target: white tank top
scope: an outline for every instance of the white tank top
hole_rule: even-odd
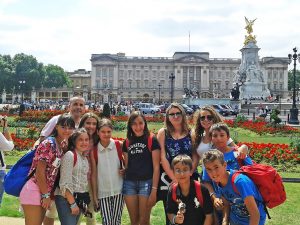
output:
[[[203,155],[203,154],[213,148],[213,147],[211,142],[207,143],[205,143],[201,141],[196,151],[197,151],[197,153],[200,157],[201,160]],[[232,143],[233,141],[230,137],[227,143],[227,145],[230,145],[231,141]]]

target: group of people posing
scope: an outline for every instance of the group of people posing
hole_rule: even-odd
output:
[[[149,225],[151,210],[158,200],[163,201],[166,218],[166,224],[204,225],[215,224],[249,224],[253,225],[264,224],[266,216],[261,203],[261,196],[252,181],[244,175],[239,175],[235,181],[238,193],[233,191],[230,180],[234,169],[240,168],[239,160],[243,161],[245,165],[251,165],[252,161],[247,155],[247,146],[237,147],[230,137],[229,130],[226,124],[222,123],[222,118],[212,107],[203,107],[194,115],[195,123],[194,129],[190,130],[185,112],[180,104],[172,103],[166,111],[165,126],[155,135],[150,132],[144,115],[140,111],[135,111],[130,114],[127,124],[127,132],[126,139],[122,142],[112,139],[113,126],[111,121],[106,118],[99,119],[94,113],[84,113],[84,99],[80,97],[73,97],[70,101],[69,112],[52,118],[41,132],[41,136],[29,174],[30,178],[24,186],[20,194],[20,200],[25,216],[25,221],[27,225],[53,224],[53,219],[57,210],[60,222],[64,225],[75,225],[79,223],[81,214],[87,217],[87,224],[96,224],[95,213],[99,211],[101,215],[103,225],[120,225],[125,202],[130,218],[130,225]],[[201,160],[203,173],[199,174],[197,168]]]

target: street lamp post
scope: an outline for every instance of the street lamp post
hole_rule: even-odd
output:
[[[23,78],[22,80],[19,80],[21,92],[21,99],[23,105],[24,97],[24,87],[26,82]]]
[[[169,77],[169,78],[171,81],[171,104],[173,102],[174,94],[174,82],[175,76],[172,72],[170,76]]]
[[[293,62],[291,61],[294,61],[293,76],[293,102],[292,107],[290,110],[290,118],[288,122],[291,124],[299,124],[298,115],[298,110],[296,104],[296,63],[297,59],[298,59],[300,63],[300,54],[297,55],[297,49],[296,47],[292,49],[294,53],[288,55],[289,59],[289,64]]]
[[[161,84],[158,84],[159,89],[158,98],[158,104],[160,105],[161,104],[160,97]]]

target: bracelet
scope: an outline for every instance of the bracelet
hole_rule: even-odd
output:
[[[214,194],[215,196],[215,192],[211,192],[210,195],[211,198]]]
[[[152,189],[157,190],[159,188],[155,187],[152,187]]]
[[[44,199],[49,198],[50,197],[50,193],[44,193],[46,194],[41,194],[41,198]]]
[[[74,203],[70,204],[70,207],[71,209],[77,207],[77,205],[75,201]]]
[[[175,222],[176,216],[175,214],[172,220],[172,224],[175,225],[176,223]]]

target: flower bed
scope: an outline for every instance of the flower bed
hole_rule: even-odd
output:
[[[21,117],[17,116],[16,119],[16,121],[20,121],[37,122],[46,122],[52,118],[53,116],[61,114],[66,112],[68,111],[58,110],[41,110],[43,111],[35,110],[27,110],[29,111],[24,111]]]
[[[273,126],[268,123],[264,121],[253,121],[249,120],[236,122],[237,121],[231,120],[225,120],[225,121],[229,127],[237,127],[247,129],[257,133],[261,135],[266,133],[273,134],[279,133],[283,134],[287,134],[298,133],[300,134],[300,130],[296,128],[286,125],[281,125]]]
[[[246,144],[249,148],[249,154],[252,159],[257,163],[264,162],[271,163],[269,164],[276,165],[290,163],[295,163],[299,164],[300,162],[300,155],[297,151],[296,148],[291,148],[289,145],[285,144],[260,143],[250,142],[244,142],[237,145],[239,145]]]
[[[32,149],[33,146],[36,140],[35,139],[27,138],[21,138],[15,137],[17,136],[13,133],[11,134],[14,144],[14,149],[20,151],[28,150]]]

